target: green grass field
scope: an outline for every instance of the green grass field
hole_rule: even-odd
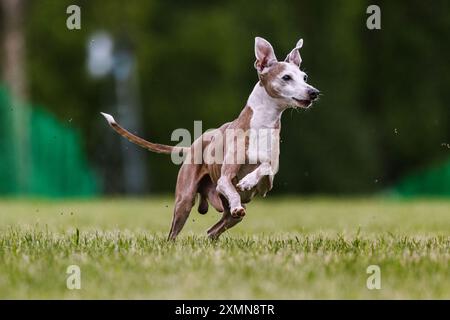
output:
[[[0,200],[0,298],[75,299],[101,298],[176,299],[314,299],[318,298],[369,299],[431,298],[450,299],[450,201],[438,200],[391,201],[384,199],[320,199],[270,198],[250,203],[245,220],[214,243],[205,237],[205,230],[219,219],[219,215],[213,210],[203,217],[193,210],[186,226],[177,242],[169,243],[165,241],[172,215],[172,198],[157,198],[142,200],[112,200],[56,202],[23,200]],[[78,265],[81,269],[81,290],[69,290],[66,286],[66,270],[69,265]],[[366,285],[368,265],[378,265],[381,269],[381,290],[368,290]]]

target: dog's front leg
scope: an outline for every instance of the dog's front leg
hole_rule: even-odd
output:
[[[231,215],[236,218],[245,216],[245,210],[241,203],[241,199],[239,194],[233,185],[232,180],[236,175],[236,173],[239,169],[239,165],[222,165],[221,177],[217,180],[217,186],[216,190],[225,197],[228,201],[230,208]]]
[[[262,177],[267,176],[273,177],[274,174],[271,166],[269,162],[265,162],[261,164],[256,168],[256,169],[248,174],[243,178],[241,179],[237,185],[237,186],[241,191],[250,190],[256,186],[258,184]],[[272,178],[269,180],[271,181],[274,179]]]

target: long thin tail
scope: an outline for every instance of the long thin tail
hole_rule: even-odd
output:
[[[167,154],[169,154],[173,152],[177,153],[181,152],[186,153],[190,148],[172,146],[154,143],[152,143],[133,134],[128,131],[116,123],[115,119],[111,115],[101,112],[101,113],[105,118],[110,126],[118,133],[133,143],[153,152]]]

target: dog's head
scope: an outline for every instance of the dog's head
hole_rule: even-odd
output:
[[[307,74],[300,70],[300,65],[302,60],[299,51],[303,44],[303,39],[300,39],[293,50],[289,53],[284,62],[279,62],[276,57],[272,46],[268,41],[259,37],[255,37],[255,50],[256,60],[255,64],[261,84],[270,96],[278,100],[280,105],[286,106],[307,108],[312,105],[312,102],[318,99],[320,91],[307,83]]]

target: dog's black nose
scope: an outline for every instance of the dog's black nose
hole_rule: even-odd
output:
[[[309,89],[308,92],[309,96],[311,100],[316,100],[318,97],[320,93],[320,91],[316,89],[312,88],[313,89]]]

